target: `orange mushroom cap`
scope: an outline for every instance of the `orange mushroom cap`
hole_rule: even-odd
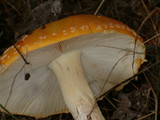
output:
[[[136,39],[142,40],[135,32],[126,25],[121,22],[117,21],[113,19],[101,16],[89,15],[75,15],[77,16],[72,16],[52,23],[46,24],[44,28],[39,28],[34,31],[29,35],[24,36],[21,40],[18,41],[15,45],[22,54],[26,54],[31,51],[59,42],[75,37],[87,34],[102,32],[117,32],[125,34],[132,36]],[[4,72],[8,67],[8,66],[16,60],[20,56],[18,52],[14,47],[15,46],[10,46],[4,53],[0,58],[0,72]]]

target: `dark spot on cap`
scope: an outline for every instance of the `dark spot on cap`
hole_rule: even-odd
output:
[[[25,80],[29,80],[30,76],[29,72],[28,74],[27,72],[25,75]]]

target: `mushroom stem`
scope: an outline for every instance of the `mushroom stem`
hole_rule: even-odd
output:
[[[49,64],[49,68],[53,71],[57,78],[59,84],[66,104],[69,110],[73,116],[75,120],[104,120],[104,117],[103,117],[99,108],[97,104],[95,104],[95,98],[89,86],[81,65],[81,59],[80,61],[81,52],[79,51],[72,51],[74,52],[67,53],[61,56],[54,60]]]

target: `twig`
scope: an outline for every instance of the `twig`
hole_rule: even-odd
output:
[[[16,73],[15,77],[13,79],[9,93],[7,100],[5,104],[5,108],[6,107],[10,99],[11,95],[13,91],[14,84],[17,77],[20,72],[21,72],[25,65],[23,65],[23,66],[18,72],[18,73]]]
[[[10,115],[11,115],[14,120],[20,120],[17,118],[11,113],[3,106],[0,104],[0,106],[4,111]]]
[[[135,53],[138,54],[143,54],[143,52],[137,52],[134,50],[127,49],[123,48],[120,48],[112,46],[102,45],[100,44],[96,46],[106,47],[111,48],[112,48],[120,50],[122,50]]]
[[[147,20],[149,17],[153,25],[154,30],[156,30],[156,26],[151,17],[153,14],[154,13],[158,10],[159,12],[160,10],[160,8],[156,8],[149,13],[149,12],[144,2],[144,0],[141,0],[142,3],[148,15],[145,19]],[[145,21],[144,20],[144,22],[145,22]]]
[[[139,33],[140,30],[146,21],[158,10],[160,9],[155,8],[157,9],[152,10],[149,14],[148,12],[148,15],[142,22],[140,26],[141,27],[139,27],[137,32]],[[155,25],[154,24],[154,29],[156,29]],[[143,1],[144,0],[142,0],[142,1]]]
[[[22,58],[26,65],[27,63],[27,65],[30,64],[25,58],[23,55],[18,49],[15,44],[13,45],[16,50]]]
[[[12,9],[14,9],[21,17],[21,14],[11,3],[6,0],[5,0],[8,5],[12,7]]]
[[[156,113],[154,112],[152,112],[144,116],[137,119],[135,120],[143,120],[149,116],[153,115],[154,114]]]
[[[154,67],[159,64],[160,64],[160,62],[157,62],[153,64],[149,66],[148,66],[142,70],[140,71],[132,77],[131,77],[124,82],[130,81],[136,77],[137,76],[141,74],[142,73],[143,73],[148,70]],[[99,97],[100,98],[108,93],[106,92]],[[115,87],[117,87],[116,85]],[[123,83],[123,82],[122,81],[122,83]]]
[[[160,36],[160,33],[158,33],[158,34],[145,41],[143,43],[145,44],[152,40],[153,39],[159,36]]]
[[[95,12],[94,15],[96,15],[102,6],[105,1],[106,0],[102,0]]]
[[[89,114],[88,115],[89,118],[92,113],[95,106],[97,102],[101,97],[102,95],[102,91],[103,93],[104,89],[108,82],[113,72],[113,71],[117,65],[122,59],[126,57],[126,54],[119,59],[118,60],[114,65],[109,73],[109,74],[101,89],[99,96],[97,97],[93,106]]]
[[[118,108],[111,102],[111,101],[108,97],[105,97],[108,102],[116,109]]]
[[[154,97],[155,105],[155,120],[157,120],[157,118],[158,114],[157,116],[158,110],[158,99],[156,94],[154,90],[147,77],[143,72],[145,78],[146,78],[147,81],[150,87]]]
[[[156,80],[157,83],[159,81],[159,77],[158,79],[149,69],[148,71],[151,76],[149,76]]]

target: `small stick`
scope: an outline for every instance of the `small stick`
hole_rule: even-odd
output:
[[[94,14],[95,16],[97,14],[99,10],[102,6],[105,1],[106,0],[102,0],[100,4]]]
[[[30,64],[25,58],[22,54],[18,49],[15,44],[13,45],[14,47],[22,58],[24,60],[25,64],[28,64],[26,65]]]

